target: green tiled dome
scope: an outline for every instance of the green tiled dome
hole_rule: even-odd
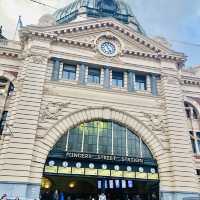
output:
[[[140,25],[136,19],[129,5],[128,5],[124,2],[121,0],[75,0],[75,1],[65,7],[58,10],[54,13],[57,23],[61,24],[70,22],[76,19],[80,13],[80,10],[83,6],[85,9],[85,11],[88,17],[102,18],[103,17],[112,17],[124,23],[128,24],[132,23],[135,27],[136,31],[141,32],[139,33],[144,33],[141,26]]]

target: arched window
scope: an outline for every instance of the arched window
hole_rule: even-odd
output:
[[[190,135],[193,151],[193,153],[198,154],[200,154],[200,132],[196,132],[190,131]]]
[[[197,109],[191,104],[187,102],[184,102],[186,114],[187,118],[192,119],[198,119],[199,117],[199,115]]]
[[[7,107],[7,100],[9,96],[11,96],[14,90],[14,86],[8,79],[4,77],[0,77],[0,111],[1,109],[0,116],[0,135],[2,134],[5,127],[7,118],[9,113],[8,114]]]
[[[81,152],[98,154],[109,155],[113,155],[133,157],[149,158],[153,158],[153,157],[148,147],[144,143],[140,137],[139,137],[127,128],[117,123],[110,121],[94,121],[90,122],[84,123],[76,127],[69,130],[57,143],[53,148],[52,152],[66,151],[71,152]]]

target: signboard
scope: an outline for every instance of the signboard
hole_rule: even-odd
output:
[[[57,173],[57,166],[45,166],[45,172],[50,173]]]
[[[157,173],[153,174],[154,173],[148,173],[148,179],[151,180],[158,180],[159,178],[158,174]]]
[[[123,177],[123,171],[121,171],[111,170],[111,176],[116,177]]]
[[[93,169],[87,168],[85,170],[85,175],[89,175],[96,176],[98,175],[97,169]]]
[[[136,178],[141,179],[147,179],[147,173],[144,173],[136,172]]]
[[[65,167],[67,168],[61,167],[59,167],[58,170],[58,174],[71,174],[71,167]]]
[[[77,175],[84,175],[84,168],[78,168],[72,167],[72,174]]]
[[[81,159],[97,160],[104,161],[110,161],[115,162],[113,161],[123,162],[142,164],[144,163],[144,159],[140,158],[135,158],[123,156],[109,155],[94,154],[86,153],[79,153],[71,152],[67,152],[66,154],[66,158]]]
[[[98,169],[98,175],[101,176],[110,176],[110,170]]]
[[[134,179],[136,175],[135,176],[135,172],[132,172],[124,171],[124,178],[129,178]]]

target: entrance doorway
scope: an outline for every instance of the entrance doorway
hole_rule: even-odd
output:
[[[47,175],[46,180],[50,181],[49,187],[45,187],[41,189],[41,200],[53,200],[55,196],[55,191],[58,191],[59,196],[59,200],[98,200],[99,195],[103,193],[105,194],[108,200],[159,200],[159,185],[158,181],[148,181],[134,180],[116,179],[102,178],[75,176],[61,176]]]

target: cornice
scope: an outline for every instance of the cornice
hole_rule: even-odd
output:
[[[162,60],[160,59],[167,60],[171,60],[177,62],[181,62],[181,63],[185,62],[185,57],[183,54],[179,54],[170,50],[158,43],[149,38],[146,37],[138,33],[132,29],[131,28],[119,23],[112,19],[107,19],[105,20],[87,21],[83,23],[71,23],[64,26],[53,26],[47,29],[48,28],[43,28],[35,26],[29,26],[21,30],[21,39],[23,36],[26,37],[36,36],[40,38],[46,38],[56,42],[60,42],[70,44],[79,47],[94,48],[94,44],[83,42],[73,41],[75,40],[63,38],[62,35],[68,33],[72,33],[79,32],[87,30],[103,28],[112,28],[124,34],[132,40],[136,42],[141,45],[141,44],[148,48],[152,51],[152,50],[156,53],[152,54],[144,52],[135,52],[127,50],[124,50],[124,54],[137,56],[142,57],[147,57]]]

